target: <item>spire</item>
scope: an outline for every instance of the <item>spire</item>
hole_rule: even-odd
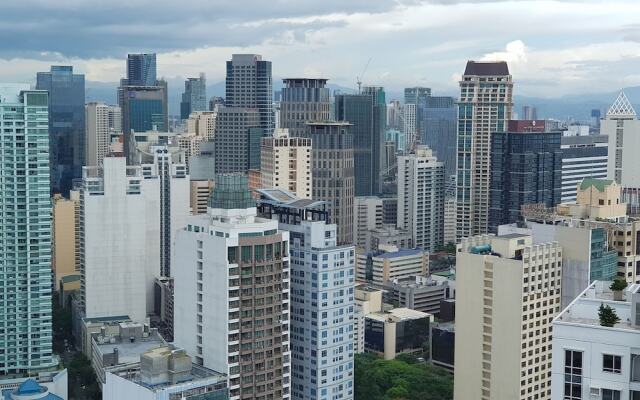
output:
[[[623,90],[621,90],[617,98],[607,112],[607,117],[635,117],[636,113],[633,107],[628,99],[625,94]]]

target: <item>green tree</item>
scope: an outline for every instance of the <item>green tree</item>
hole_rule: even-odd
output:
[[[598,313],[600,321],[600,325],[607,327],[612,327],[621,320],[620,319],[614,309],[607,305],[601,303]]]

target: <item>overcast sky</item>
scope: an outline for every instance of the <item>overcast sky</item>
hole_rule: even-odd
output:
[[[158,52],[158,74],[169,78],[195,76],[201,71],[206,72],[210,83],[224,79],[224,63],[232,53],[258,53],[272,62],[274,78],[298,76],[329,78],[335,84],[352,87],[368,60],[373,58],[362,81],[396,90],[406,86],[422,85],[449,92],[453,91],[468,59],[482,60],[499,59],[508,61],[516,84],[516,94],[546,97],[617,90],[622,87],[640,85],[640,0],[515,1],[319,0],[0,0],[0,81],[34,81],[36,71],[48,70],[50,64],[71,64],[90,81],[116,82],[124,73],[126,52]]]

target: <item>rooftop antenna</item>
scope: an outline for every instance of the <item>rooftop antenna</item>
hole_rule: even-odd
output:
[[[361,93],[362,80],[372,59],[370,56],[363,70],[360,75],[356,77],[357,81],[358,89],[358,94],[362,94]]]

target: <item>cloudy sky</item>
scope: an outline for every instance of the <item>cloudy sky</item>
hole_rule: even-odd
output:
[[[617,90],[622,87],[640,85],[640,0],[517,1],[479,0],[168,0],[0,0],[0,81],[33,81],[37,71],[47,70],[50,64],[71,64],[91,81],[115,82],[124,74],[126,52],[158,52],[158,74],[169,78],[196,76],[199,71],[205,71],[211,83],[224,78],[224,63],[233,52],[258,53],[273,61],[274,78],[294,76],[326,77],[336,84],[352,87],[370,57],[371,62],[363,81],[368,84],[382,85],[394,90],[413,85],[432,86],[435,90],[453,92],[467,59],[483,60],[502,59],[508,61],[516,83],[516,94],[546,97]]]

